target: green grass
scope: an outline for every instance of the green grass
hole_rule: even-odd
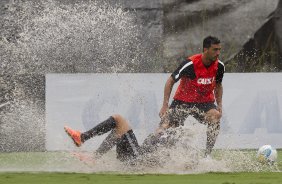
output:
[[[267,172],[267,169],[260,172],[233,172],[225,173],[219,172],[215,173],[185,174],[182,175],[178,174],[117,174],[116,170],[113,172],[105,171],[107,172],[86,173],[82,170],[79,171],[65,170],[74,166],[79,166],[80,161],[76,160],[66,152],[49,152],[35,153],[29,152],[31,153],[0,153],[0,184],[52,184],[56,183],[65,184],[87,184],[93,183],[97,184],[101,183],[106,184],[110,183],[123,184],[131,183],[154,184],[161,184],[172,183],[181,184],[183,183],[204,184],[275,184],[282,183],[282,172]],[[282,169],[282,150],[278,150],[279,159],[278,157],[277,167],[281,171]],[[244,150],[239,152],[244,154],[255,155],[255,150]],[[214,156],[220,159],[221,150],[217,150]]]
[[[129,184],[133,183],[138,184],[164,184],[168,183],[185,184],[239,184],[256,184],[254,183],[263,184],[281,184],[282,178],[282,173],[214,173],[200,174],[178,175],[126,175],[104,174],[99,174],[59,173],[2,173],[0,176],[0,183],[15,184],[52,184],[56,183],[63,184],[101,184],[106,184],[110,183],[117,184]]]

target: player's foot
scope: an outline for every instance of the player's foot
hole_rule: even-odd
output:
[[[211,155],[212,149],[206,149],[204,153],[204,157],[212,156]]]
[[[81,132],[74,130],[73,130],[70,128],[66,126],[64,128],[67,134],[70,136],[77,147],[80,147],[82,143],[81,136]]]

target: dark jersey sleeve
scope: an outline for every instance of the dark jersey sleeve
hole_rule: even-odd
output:
[[[172,74],[173,75],[171,75],[175,82],[176,82],[183,76],[185,76],[191,79],[194,79],[196,77],[194,69],[193,62],[190,60],[184,60],[179,66]]]
[[[221,83],[222,82],[225,70],[225,68],[224,64],[220,61],[218,63],[218,68],[216,76],[216,83]]]

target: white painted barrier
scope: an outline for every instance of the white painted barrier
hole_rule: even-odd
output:
[[[69,150],[74,149],[74,147],[64,132],[63,126],[68,125],[73,128],[83,131],[90,129],[103,120],[115,113],[121,114],[127,118],[134,129],[139,142],[142,142],[144,138],[156,128],[160,120],[158,115],[162,102],[164,85],[170,74],[131,74],[46,74],[46,149],[51,151],[56,150]],[[256,148],[264,144],[270,144],[277,148],[282,148],[282,117],[279,115],[282,114],[282,73],[240,73],[236,74],[226,73],[223,82],[224,89],[223,102],[223,115],[221,125],[221,132],[216,145],[217,148]],[[103,136],[87,142],[81,149],[88,150],[96,149],[104,137]],[[198,142],[204,145],[204,138]],[[178,85],[177,83],[174,87],[174,92]]]

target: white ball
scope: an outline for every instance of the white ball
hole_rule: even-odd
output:
[[[257,152],[257,158],[259,162],[264,163],[273,163],[277,161],[277,155],[278,157],[276,149],[274,148],[270,145],[264,145],[260,147]]]

